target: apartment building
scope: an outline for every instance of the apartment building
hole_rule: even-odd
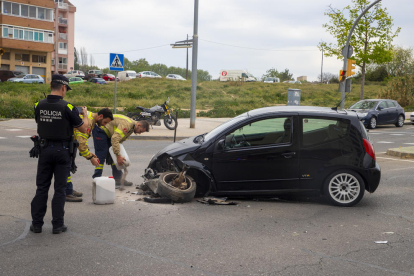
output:
[[[0,41],[0,46],[5,52],[1,57],[0,69],[4,70],[21,71],[28,74],[36,74],[41,75],[48,84],[51,79],[51,74],[56,72],[65,73],[74,65],[74,13],[77,9],[67,1],[61,0],[20,0],[0,1],[1,8],[0,19],[0,28],[1,32]]]
[[[55,31],[56,35],[55,40],[55,50],[52,54],[52,63],[51,70],[53,74],[55,73],[64,74],[74,69],[74,28],[76,7],[72,5],[69,1],[65,0],[54,0],[56,4],[55,11],[56,18],[55,21]]]

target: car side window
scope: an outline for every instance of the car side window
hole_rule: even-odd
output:
[[[302,120],[302,129],[301,133],[303,146],[311,146],[330,141],[345,138],[348,134],[350,127],[350,121],[345,119],[312,118],[303,117]]]
[[[387,103],[386,105],[386,101],[382,101],[379,105],[379,107],[381,107],[383,109],[388,108]]]
[[[396,106],[395,102],[391,101],[387,101],[387,103],[388,107],[393,108],[391,107],[396,107]]]
[[[287,143],[291,143],[292,139],[292,117],[282,117],[278,118],[274,118],[266,119],[247,124],[233,132],[225,136],[224,147],[226,149],[246,147],[262,146]]]

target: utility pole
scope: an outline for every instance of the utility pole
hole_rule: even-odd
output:
[[[345,104],[345,90],[346,78],[347,74],[346,73],[347,69],[348,57],[352,57],[352,49],[349,48],[349,44],[352,36],[352,34],[359,21],[366,12],[372,7],[376,4],[382,0],[376,0],[367,7],[359,16],[354,23],[348,35],[348,37],[345,45],[343,51],[344,60],[342,72],[342,76],[340,76],[339,92],[341,92],[341,108],[343,111]]]
[[[321,69],[321,83],[323,83],[323,47],[322,49],[322,54]]]
[[[188,78],[188,48],[185,50],[187,50],[186,53],[187,51],[186,60],[186,81]],[[187,35],[187,42],[188,40],[188,33]]]
[[[195,0],[194,5],[194,23],[193,40],[192,63],[191,89],[191,99],[190,122],[190,128],[195,128],[196,110],[196,98],[197,76],[197,63],[198,41],[198,12],[199,0]]]

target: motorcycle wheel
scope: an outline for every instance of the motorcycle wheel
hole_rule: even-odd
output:
[[[136,121],[139,121],[141,116],[140,117],[140,113],[128,113],[127,116]]]
[[[176,118],[172,115],[171,114],[171,119],[169,116],[165,116],[164,119],[164,125],[165,125],[167,129],[172,130],[173,130],[177,127],[178,123]]]

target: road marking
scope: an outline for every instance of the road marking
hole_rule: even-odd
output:
[[[410,145],[414,145],[414,143],[405,143],[403,144]]]
[[[8,139],[5,137],[0,137],[0,139]]]
[[[33,136],[15,136],[18,138],[30,138]]]
[[[405,170],[409,169],[414,170],[414,167],[407,167],[409,168],[404,168],[392,169],[386,170],[389,171],[394,171]]]
[[[22,131],[22,129],[6,129],[6,131],[13,131],[11,132],[18,131]]]
[[[390,158],[380,157],[376,157],[377,159],[380,158],[378,159],[383,159],[397,161],[407,162],[414,163],[414,160],[408,160],[398,159]]]
[[[378,143],[383,144],[387,144],[394,143],[394,142],[380,141],[376,142],[378,145]]]
[[[389,134],[395,136],[401,136],[405,134],[403,134]]]

